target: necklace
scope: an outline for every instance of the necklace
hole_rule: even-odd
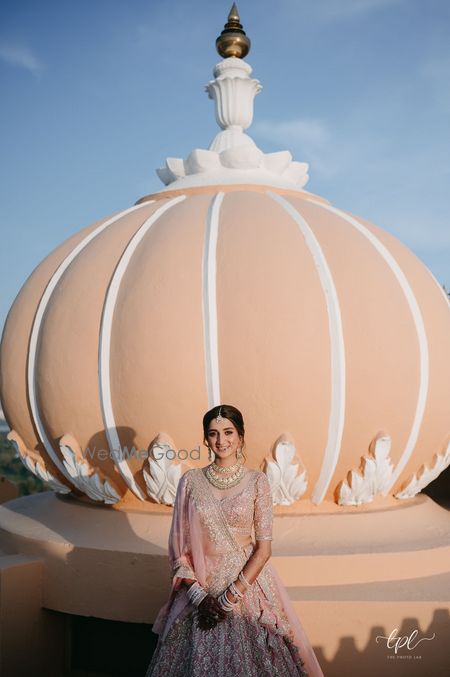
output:
[[[210,465],[212,465],[213,471],[220,473],[225,473],[227,474],[232,473],[238,470],[238,469],[241,464],[238,462],[230,466],[219,466],[215,461]]]
[[[242,479],[244,475],[244,466],[238,462],[238,467],[237,471],[226,477],[223,477],[216,473],[212,466],[213,464],[207,466],[205,474],[209,482],[214,486],[220,489],[226,489],[234,486],[238,484]]]

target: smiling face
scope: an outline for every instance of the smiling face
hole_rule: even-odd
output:
[[[227,465],[236,462],[236,451],[241,446],[242,440],[233,422],[223,417],[218,423],[214,417],[209,424],[208,429],[207,443],[216,455],[216,463]]]

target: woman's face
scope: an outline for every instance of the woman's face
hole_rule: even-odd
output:
[[[207,442],[218,458],[222,459],[226,459],[231,456],[235,457],[237,449],[241,446],[241,440],[237,430],[232,421],[223,417],[218,424],[215,417],[209,424]]]

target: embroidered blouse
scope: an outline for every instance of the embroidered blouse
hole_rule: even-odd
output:
[[[254,528],[255,540],[272,540],[273,510],[273,503],[271,490],[266,476],[262,471],[251,470],[248,472],[249,478],[245,487],[237,493],[233,493],[221,499],[220,503],[230,530],[237,533],[251,536],[252,525]]]
[[[254,528],[255,540],[272,540],[273,516],[273,502],[271,489],[266,475],[262,471],[249,469],[243,479],[244,487],[240,484],[230,490],[223,496],[225,490],[217,489],[210,485],[210,490],[214,500],[218,503],[230,530],[240,536],[247,536],[251,537],[252,527]],[[173,575],[182,578],[196,579],[193,564],[190,558],[189,547],[189,523],[186,514],[173,515],[179,523],[178,528],[183,530],[186,538],[186,548],[184,553],[174,561],[172,571]],[[190,471],[189,471],[180,479],[180,484],[184,484]]]

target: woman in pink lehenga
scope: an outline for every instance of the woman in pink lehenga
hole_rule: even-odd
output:
[[[244,442],[244,426],[241,413],[229,404],[215,407],[205,414],[203,421],[205,441],[216,460],[206,467],[188,470],[180,480],[177,491],[169,540],[169,560],[173,576],[170,597],[159,613],[152,630],[159,635],[157,646],[145,677],[307,677],[324,677],[313,650],[277,573],[270,563],[273,514],[272,495],[266,475],[260,471],[245,468],[241,461]],[[255,534],[254,542],[251,533],[253,526]]]

